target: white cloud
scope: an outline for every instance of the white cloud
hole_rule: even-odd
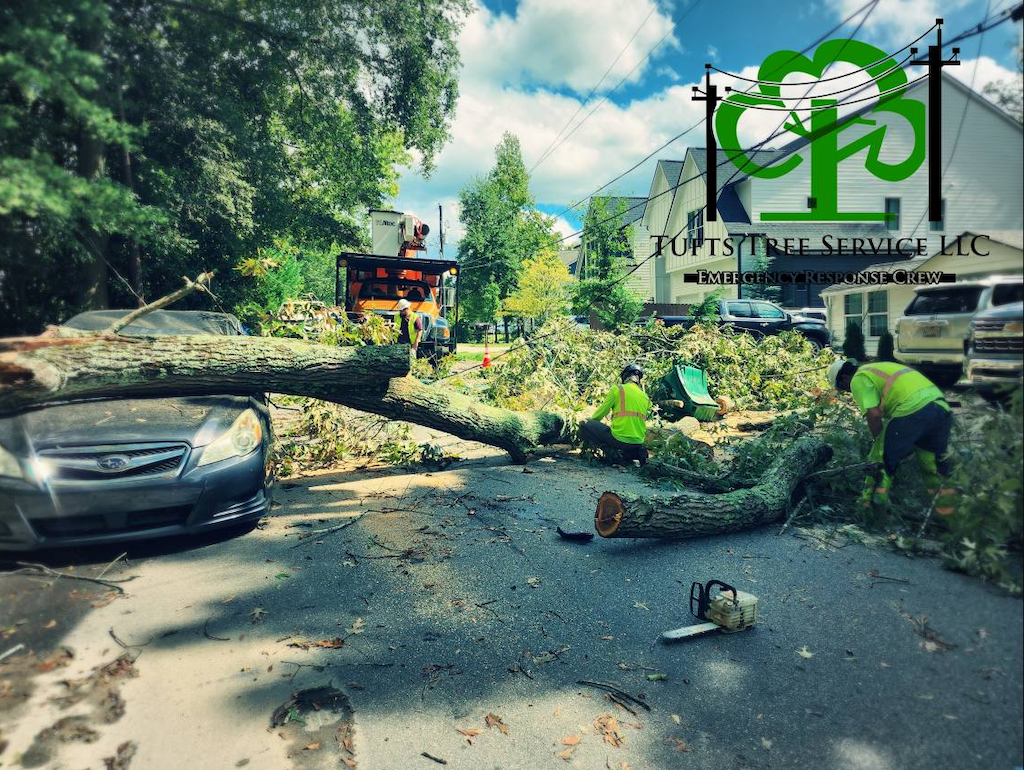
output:
[[[708,45],[707,50],[707,54],[709,58],[713,62],[717,62],[719,55],[719,51],[717,47],[713,45]]]
[[[965,84],[971,87],[973,79],[973,89],[979,93],[990,83],[1006,80],[1013,80],[1016,76],[1014,71],[1001,65],[993,59],[987,56],[982,56],[975,59],[965,59],[960,66],[944,68],[944,72],[951,74]]]
[[[917,38],[934,24],[935,20],[949,14],[969,4],[971,0],[909,0],[878,0],[877,4],[870,13],[862,28],[863,32],[870,34],[890,45],[893,51]],[[844,20],[864,5],[863,0],[827,0],[829,6]],[[853,19],[844,31],[849,32],[865,17],[862,13]],[[920,44],[928,44],[926,39]]]
[[[460,38],[460,48],[465,66],[462,81],[482,81],[494,86],[514,86],[530,83],[558,88],[567,87],[578,93],[589,93],[621,50],[598,92],[608,90],[628,74],[628,82],[638,82],[651,62],[642,62],[649,50],[675,27],[670,15],[658,9],[654,0],[589,0],[585,3],[568,0],[521,0],[514,15],[493,12],[479,4],[467,21]],[[652,58],[668,53],[679,44],[674,35],[670,34]],[[634,39],[630,38],[649,13],[649,17]]]

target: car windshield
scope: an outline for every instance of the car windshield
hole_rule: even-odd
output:
[[[374,281],[365,283],[360,287],[359,298],[364,299],[376,299],[395,300],[406,299],[411,302],[434,301],[433,294],[430,286],[423,282]]]
[[[1024,300],[1024,283],[1008,283],[996,285],[993,290],[992,301],[992,306],[999,306]]]
[[[977,308],[983,287],[964,287],[924,292],[919,293],[907,308],[906,315],[919,315],[973,313]]]
[[[119,333],[125,335],[149,336],[162,335],[239,335],[245,333],[239,320],[232,314],[201,311],[182,311],[156,310],[148,313],[124,327]],[[102,331],[131,312],[130,310],[103,310],[85,312],[71,318],[64,325],[71,328],[87,331]]]

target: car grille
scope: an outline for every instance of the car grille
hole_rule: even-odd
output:
[[[1003,321],[973,321],[973,327],[976,332],[1001,332],[1005,324]]]
[[[39,536],[46,538],[81,537],[93,535],[126,533],[169,526],[179,526],[185,524],[192,509],[191,505],[187,505],[128,512],[119,524],[113,523],[105,516],[98,514],[49,519],[35,519],[30,523]]]
[[[985,338],[975,339],[975,350],[979,352],[1018,353],[1024,352],[1024,340],[1017,338]]]
[[[116,444],[97,446],[58,447],[39,450],[36,455],[45,463],[51,480],[58,481],[113,481],[173,474],[179,470],[188,452],[188,445],[180,442],[161,442],[154,443]]]

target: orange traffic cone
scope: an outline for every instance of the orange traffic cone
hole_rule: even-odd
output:
[[[482,368],[490,368],[491,364],[489,349],[489,341],[485,340],[485,347],[482,365]]]

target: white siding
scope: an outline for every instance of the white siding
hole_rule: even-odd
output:
[[[964,89],[943,78],[943,197],[947,200],[945,230],[931,233],[927,213],[927,157],[918,171],[902,182],[886,182],[869,174],[864,165],[866,148],[838,165],[839,211],[856,212],[883,212],[885,197],[901,198],[900,231],[893,236],[930,238],[925,255],[939,251],[941,234],[952,237],[968,230],[975,232],[1020,229],[1024,223],[1024,141],[1020,127],[979,101],[982,97],[970,98]],[[751,222],[760,222],[762,212],[805,212],[810,188],[810,148],[804,148],[797,153],[805,158],[795,170],[777,179],[752,179]],[[864,118],[888,127],[879,158],[884,162],[895,163],[908,156],[914,134],[904,119],[886,112],[867,113]],[[841,132],[840,147],[873,130],[872,126],[855,125]],[[908,91],[918,101],[928,102],[926,82]],[[963,126],[956,141],[962,117]]]
[[[640,265],[626,281],[626,286],[646,301],[653,301],[655,289],[655,266],[654,259],[648,259],[652,249],[647,227],[641,222],[637,222],[634,226],[633,257],[633,266]]]

